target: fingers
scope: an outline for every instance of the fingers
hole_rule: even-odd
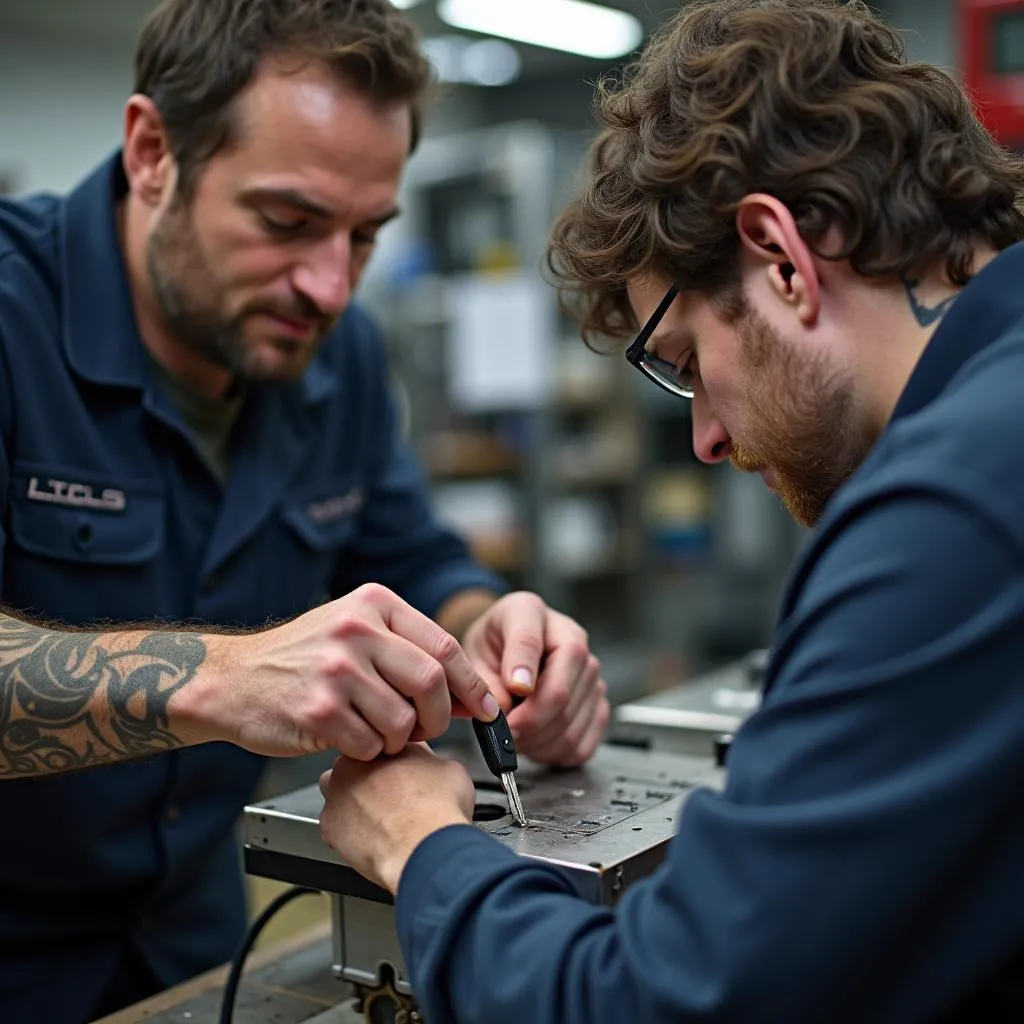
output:
[[[411,716],[413,726],[417,726],[420,738],[429,739],[442,735],[448,727],[451,715],[451,701],[445,669],[441,662],[401,636],[382,634],[381,640],[370,652],[370,661],[381,678],[400,695],[412,702],[412,707],[406,706]],[[394,737],[384,733],[392,743],[401,743],[399,747],[385,746],[386,753],[394,753],[409,740],[409,732],[399,738],[397,730]],[[368,719],[375,728],[380,728],[373,719]],[[362,709],[368,708],[362,702],[356,701]]]
[[[349,758],[361,761],[369,761],[376,757],[389,746],[388,737],[368,723],[363,712],[357,707],[350,706],[336,716],[336,720],[323,730],[323,734],[329,734],[331,746]],[[409,708],[409,718],[413,717]]]
[[[456,640],[431,620],[384,588],[373,588],[370,597],[389,630],[412,643],[437,661],[443,668],[447,689],[471,715],[488,721],[496,717],[499,709],[484,680],[474,668]]]
[[[550,613],[541,598],[534,594],[524,592],[508,595],[494,606],[494,621],[492,625],[500,629],[502,636],[501,680],[512,694],[523,696],[532,692],[537,682],[541,662],[546,649],[546,624]]]
[[[507,713],[511,708],[514,700],[513,696],[500,681],[496,675],[484,671],[480,672],[490,693],[500,708]],[[483,717],[481,716],[474,716],[452,695],[452,717],[456,718]]]
[[[610,717],[610,707],[606,698],[607,688],[600,676],[600,664],[593,655],[585,654],[580,668],[579,652],[573,652],[576,657],[569,657],[565,651],[560,658],[551,657],[538,685],[537,692],[509,715],[509,723],[518,733],[517,746],[523,754],[535,760],[568,767],[582,763],[592,756],[604,733]]]
[[[553,728],[565,729],[571,721],[571,714],[576,711],[585,694],[578,691],[578,684],[588,668],[591,656],[584,644],[570,643],[551,652],[548,656],[544,671],[534,693],[510,714],[509,725],[522,737],[538,735]]]
[[[582,764],[593,756],[605,733],[610,719],[610,705],[606,698],[606,686],[601,682],[593,692],[595,698],[585,703],[580,713],[565,733],[553,736],[542,744],[532,745],[522,751],[525,755],[539,762],[568,768]]]
[[[476,658],[473,663],[492,696],[503,711],[507,712],[512,708],[513,696],[504,685],[501,680],[499,673],[490,669],[487,664]],[[452,693],[451,698],[452,707],[451,711],[452,717],[461,718],[473,717],[461,702]]]

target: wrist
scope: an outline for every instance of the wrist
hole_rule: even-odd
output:
[[[373,874],[378,883],[393,895],[397,894],[402,875],[408,862],[419,845],[432,834],[448,826],[470,824],[469,819],[458,807],[426,809],[411,819],[397,842],[389,843],[387,849],[381,852],[373,866]]]
[[[174,693],[168,702],[167,711],[171,727],[185,742],[194,744],[233,739],[228,730],[224,704],[229,674],[237,662],[237,638],[229,635],[197,634],[205,649],[205,655],[191,680]]]

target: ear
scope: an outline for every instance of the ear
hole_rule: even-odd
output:
[[[136,94],[129,98],[124,112],[124,131],[123,164],[131,192],[147,205],[155,207],[160,205],[176,181],[176,168],[162,118],[150,97]]]
[[[820,280],[816,263],[810,249],[801,237],[791,213],[785,205],[772,196],[757,193],[744,196],[736,213],[736,226],[741,241],[748,254],[766,271],[772,290],[788,305],[794,309],[802,322],[808,327],[816,321],[820,311]]]

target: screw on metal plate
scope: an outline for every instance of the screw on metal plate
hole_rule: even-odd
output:
[[[618,865],[615,870],[611,890],[614,896],[618,897],[622,892],[624,888],[624,870],[622,865]]]

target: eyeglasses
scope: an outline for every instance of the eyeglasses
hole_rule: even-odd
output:
[[[687,368],[680,368],[647,352],[646,347],[648,341],[677,295],[679,290],[674,284],[668,291],[626,352],[626,360],[656,384],[674,395],[692,399],[694,394],[695,374]]]

